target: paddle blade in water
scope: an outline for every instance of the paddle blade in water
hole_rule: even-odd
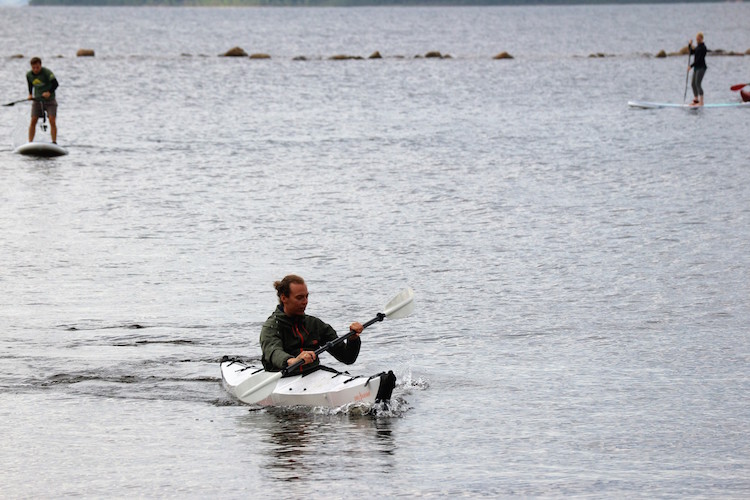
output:
[[[732,87],[730,87],[732,91],[737,91],[750,84],[746,83],[742,84],[733,85]]]

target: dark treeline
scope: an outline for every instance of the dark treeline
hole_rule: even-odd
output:
[[[33,6],[48,5],[125,6],[339,6],[418,5],[428,6],[471,5],[559,5],[586,4],[681,3],[700,3],[712,0],[29,0],[29,4]]]

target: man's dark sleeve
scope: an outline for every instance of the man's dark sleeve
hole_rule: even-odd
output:
[[[358,337],[350,337],[350,338],[334,347],[328,351],[340,362],[349,365],[355,362],[360,351],[361,345],[361,339]],[[334,340],[338,337],[334,329],[329,325],[316,318],[318,323],[317,326],[320,330],[320,337],[323,343]]]

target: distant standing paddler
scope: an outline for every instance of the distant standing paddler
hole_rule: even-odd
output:
[[[693,40],[691,39],[688,46],[691,54],[695,56],[692,64],[688,66],[688,73],[692,66],[693,72],[692,83],[692,87],[694,95],[694,99],[692,105],[699,106],[704,106],[704,93],[702,87],[702,80],[707,68],[705,60],[707,49],[704,43],[704,37],[701,31],[696,36],[697,45],[694,49],[692,44]]]
[[[44,117],[44,111],[49,119],[51,128],[50,130],[53,143],[56,143],[57,134],[56,119],[57,103],[55,97],[55,89],[58,88],[58,82],[52,71],[42,66],[42,60],[38,57],[33,57],[30,61],[31,69],[26,75],[29,93],[28,100],[33,100],[31,112],[31,121],[29,129],[29,142],[33,142],[35,134],[37,122],[40,117]]]

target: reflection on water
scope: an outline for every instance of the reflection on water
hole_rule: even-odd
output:
[[[388,418],[377,418],[370,415],[333,414],[320,414],[311,409],[294,409],[270,408],[251,412],[241,420],[242,424],[259,432],[258,439],[265,449],[262,473],[269,480],[293,482],[307,480],[323,471],[346,469],[346,475],[360,476],[375,469],[393,468],[394,454],[396,447],[392,428],[393,422]]]
[[[311,463],[315,454],[311,452],[318,441],[322,439],[322,435],[311,420],[300,413],[282,412],[274,416],[275,427],[269,430],[267,437],[268,442],[272,445],[272,453],[266,456],[269,458],[268,469],[276,479],[291,481],[299,480],[309,476],[314,469]]]

